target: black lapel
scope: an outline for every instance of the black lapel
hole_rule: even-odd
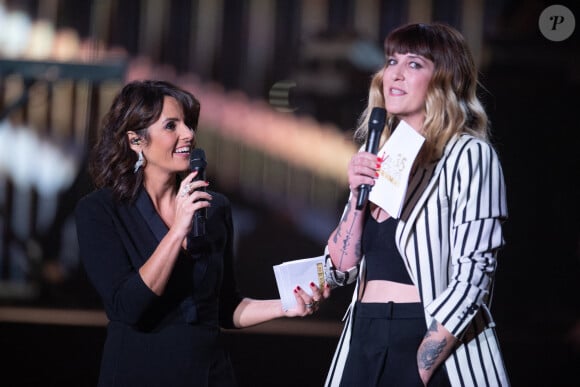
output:
[[[167,233],[168,229],[155,209],[152,202],[147,193],[144,189],[141,189],[136,200],[135,204],[137,208],[143,217],[152,233],[153,233],[157,241],[160,242]]]

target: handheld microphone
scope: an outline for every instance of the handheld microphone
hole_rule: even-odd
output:
[[[192,182],[194,181],[205,180],[205,169],[207,165],[205,158],[205,153],[203,149],[199,148],[196,148],[191,151],[190,156],[190,167],[191,171],[198,171],[197,175],[193,178]],[[195,212],[192,222],[192,231],[194,237],[205,235],[205,225],[207,217],[207,208],[204,207]],[[201,188],[199,189],[205,191],[205,188]]]
[[[380,138],[385,126],[386,118],[386,109],[379,107],[373,107],[368,124],[369,125],[367,143],[366,141],[365,151],[370,153],[377,154]],[[360,211],[368,199],[368,198],[371,187],[366,184],[362,184],[358,187],[359,193],[357,200],[356,209]]]

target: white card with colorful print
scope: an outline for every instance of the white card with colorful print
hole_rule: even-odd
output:
[[[382,208],[392,216],[396,218],[400,217],[401,212],[406,194],[411,169],[419,151],[424,143],[425,138],[404,121],[400,121],[393,133],[379,151],[377,155],[383,159],[378,177],[369,194],[369,200]]]
[[[324,268],[325,256],[319,256],[308,258],[300,259],[284,262],[278,265],[274,265],[273,268],[282,304],[284,310],[290,309],[296,306],[297,302],[293,290],[298,285],[306,292],[311,295],[310,283],[313,282],[322,289],[324,282]]]

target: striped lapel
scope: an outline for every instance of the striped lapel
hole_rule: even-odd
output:
[[[424,209],[424,205],[438,182],[438,178],[442,171],[448,158],[458,141],[458,136],[451,140],[446,146],[442,157],[438,162],[433,165],[419,169],[413,178],[410,182],[404,206],[398,226],[396,231],[397,245],[401,254],[405,259],[407,267],[410,268],[408,258],[404,252],[415,223]]]

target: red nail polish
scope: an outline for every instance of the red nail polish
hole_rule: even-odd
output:
[[[316,286],[314,282],[310,282],[310,286]]]
[[[379,163],[378,164],[377,162],[376,167],[378,170],[381,166],[381,164]]]
[[[377,161],[380,163],[382,163],[383,160],[382,157],[377,157]]]
[[[375,172],[375,177],[379,177],[379,172]]]
[[[300,288],[302,287],[298,286],[296,288],[298,291],[302,289]]]
[[[296,293],[299,291],[296,289],[293,290],[295,294]]]

